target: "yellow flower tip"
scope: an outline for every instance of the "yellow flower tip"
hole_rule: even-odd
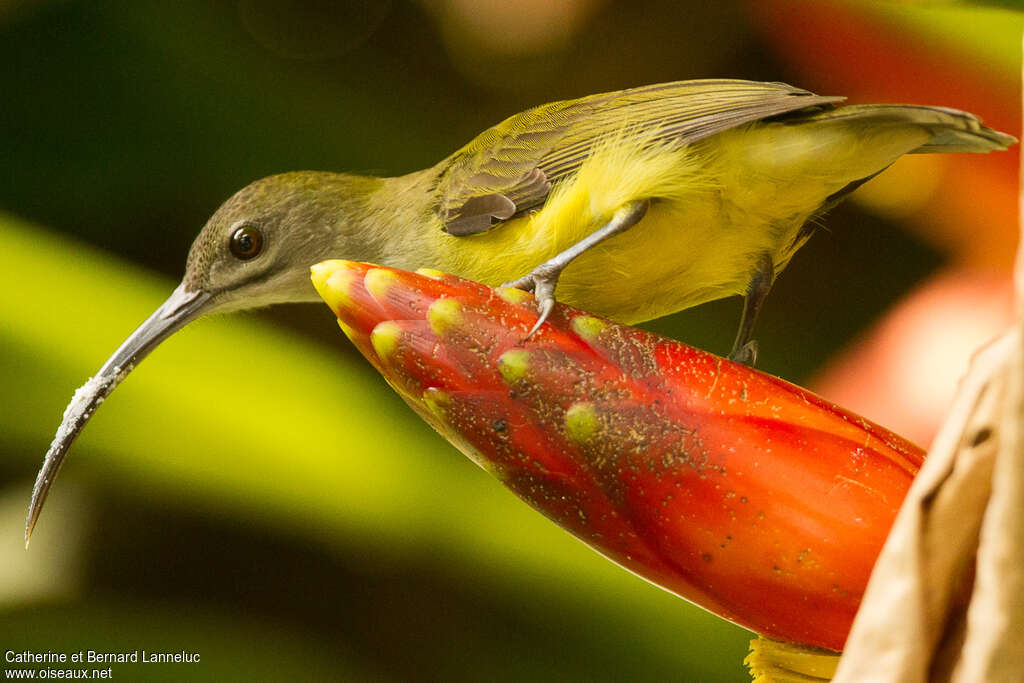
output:
[[[430,387],[425,390],[422,395],[422,400],[427,409],[437,418],[443,422],[446,418],[447,410],[450,403],[450,396],[442,390],[436,387]]]
[[[310,267],[311,277],[315,284],[318,280],[324,283],[331,275],[340,270],[359,270],[359,264],[353,261],[341,259],[330,259],[315,264]]]
[[[394,321],[385,321],[376,325],[370,336],[371,343],[377,355],[381,360],[385,360],[391,356],[397,347],[402,331],[398,323]]]
[[[837,670],[840,653],[835,653],[793,643],[774,641],[760,636],[750,642],[750,651],[744,661],[750,670],[754,683],[771,683],[785,681],[827,682],[832,680]]]
[[[458,326],[462,320],[462,305],[457,300],[448,298],[442,298],[435,301],[429,308],[427,314],[427,318],[430,325],[435,334],[442,335],[454,327]]]
[[[332,272],[324,285],[324,289],[318,292],[336,313],[342,310],[355,308],[359,306],[352,297],[352,291],[359,286],[360,276],[357,270],[349,268],[339,268]]]
[[[573,331],[579,336],[585,340],[590,341],[594,340],[607,326],[606,322],[598,318],[587,315],[577,315],[571,319],[570,325]]]
[[[344,269],[336,269],[329,273],[325,280],[318,284],[316,275],[313,280],[319,294],[331,309],[336,312],[354,307],[354,303],[351,297],[350,293],[356,279],[356,275],[352,270]]]
[[[366,289],[378,302],[382,302],[386,297],[387,291],[397,279],[396,274],[392,270],[381,268],[373,268],[368,271],[364,278],[364,285]]]
[[[498,367],[499,371],[506,383],[511,384],[523,378],[526,374],[529,368],[530,360],[530,352],[522,349],[512,349],[502,354],[498,360]]]
[[[318,294],[323,298],[327,280],[337,269],[334,264],[334,261],[325,261],[314,264],[310,268],[310,274],[311,280]]]
[[[588,402],[582,402],[572,405],[565,413],[565,424],[566,432],[571,439],[578,443],[586,443],[599,428],[598,416],[592,404]]]
[[[444,277],[445,273],[442,271],[432,268],[420,268],[415,271],[415,273],[432,279],[438,280]]]
[[[500,298],[509,303],[516,304],[520,304],[533,301],[534,299],[533,295],[526,291],[521,289],[501,286],[495,289]]]

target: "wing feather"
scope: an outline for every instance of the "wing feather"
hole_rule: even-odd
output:
[[[487,130],[438,166],[438,211],[447,232],[457,235],[476,234],[544,203],[553,184],[577,171],[596,143],[612,133],[642,138],[649,143],[686,145],[731,128],[762,119],[815,108],[829,108],[844,98],[820,96],[785,84],[734,80],[694,80],[659,84],[542,105],[516,115]]]

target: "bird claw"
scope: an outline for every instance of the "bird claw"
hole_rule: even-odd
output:
[[[537,321],[524,339],[524,341],[528,341],[546,321],[553,310],[555,304],[555,300],[552,296],[551,298],[542,299],[538,301],[539,316]]]
[[[528,341],[547,320],[553,311],[556,302],[554,294],[560,272],[560,269],[551,268],[546,264],[542,264],[529,273],[514,281],[505,284],[506,287],[511,287],[533,292],[536,301],[539,314],[538,320],[523,340]]]
[[[759,348],[756,340],[750,340],[741,346],[732,350],[728,357],[731,361],[745,365],[749,367],[754,367],[757,359]]]

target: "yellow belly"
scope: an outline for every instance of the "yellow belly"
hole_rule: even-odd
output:
[[[721,134],[689,148],[675,149],[612,138],[593,152],[574,177],[555,187],[541,211],[504,223],[489,232],[465,238],[444,234],[436,244],[436,260],[440,268],[493,285],[518,278],[605,224],[615,210],[630,202],[651,199],[651,205],[643,221],[582,255],[564,269],[555,296],[564,303],[627,323],[657,318],[707,301],[744,292],[762,255],[771,256],[778,274],[796,251],[801,228],[828,197],[848,183],[880,170],[923,140],[921,131],[882,129],[872,135],[838,124],[816,126],[814,130],[777,124],[757,124]]]
[[[659,317],[708,301],[744,292],[761,254],[778,252],[780,245],[790,243],[804,221],[798,220],[784,229],[748,220],[736,225],[729,207],[723,207],[716,196],[695,196],[685,203],[656,200],[638,225],[584,253],[567,267],[559,280],[556,296],[563,303],[623,322],[634,323]],[[461,239],[465,244],[450,252],[443,269],[492,285],[515,280],[591,232],[571,233],[536,232],[529,227],[530,218],[521,218],[484,235]]]

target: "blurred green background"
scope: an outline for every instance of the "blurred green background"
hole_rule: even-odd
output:
[[[191,240],[221,201],[257,176],[310,168],[394,175],[431,165],[503,117],[538,103],[659,81],[722,76],[785,81],[834,94],[851,94],[823,55],[835,58],[828,35],[817,40],[820,53],[781,43],[771,3],[443,0],[135,1],[3,0],[0,11],[0,284],[0,650],[194,651],[200,664],[112,665],[117,680],[740,681],[749,634],[645,583],[599,557],[524,506],[417,420],[351,348],[323,306],[294,306],[196,323],[165,344],[116,392],[75,446],[26,554],[20,539],[31,483],[67,400],[176,284]],[[781,279],[761,318],[762,368],[799,383],[903,294],[950,259],[924,232],[903,230],[893,217],[848,203],[835,211]],[[876,22],[909,22],[919,34],[899,32],[907,46],[948,41],[945,31],[982,26],[959,45],[957,59],[990,74],[1015,107],[1020,17],[1002,9],[875,6],[830,3]],[[652,323],[648,327],[720,353],[730,344],[741,303],[732,299]],[[932,103],[972,109],[972,102],[943,96],[943,80]],[[864,62],[859,69],[884,71],[885,61]]]

